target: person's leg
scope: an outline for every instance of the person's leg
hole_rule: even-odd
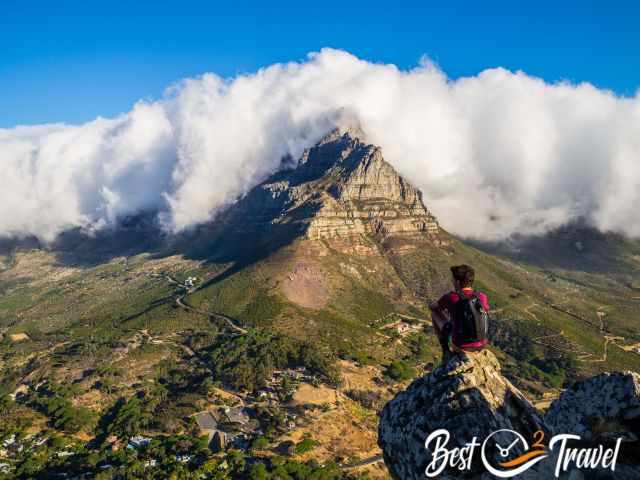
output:
[[[444,320],[442,314],[439,313],[441,312],[433,311],[432,309],[431,313],[432,325],[435,332],[439,339],[442,330],[442,326],[444,326],[444,322],[441,320]]]
[[[449,320],[440,312],[432,309],[432,321],[433,327],[443,351],[443,360],[450,352],[448,341],[448,332],[444,332],[444,331]]]

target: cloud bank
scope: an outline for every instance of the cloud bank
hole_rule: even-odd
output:
[[[298,156],[348,116],[358,120],[371,142],[381,146],[386,159],[424,193],[425,202],[445,228],[459,235],[494,241],[518,233],[541,233],[581,217],[600,230],[640,237],[640,95],[626,99],[588,85],[550,84],[521,72],[514,73],[498,68],[484,71],[478,75],[453,81],[434,65],[424,62],[408,72],[391,65],[369,63],[340,50],[327,49],[311,54],[305,62],[272,65],[253,74],[227,79],[211,74],[184,80],[169,88],[159,101],[137,103],[130,112],[113,119],[100,118],[82,125],[57,124],[0,129],[0,167],[4,186],[0,191],[0,236],[34,235],[48,242],[65,229],[78,226],[89,231],[114,225],[122,218],[140,212],[157,211],[165,229],[174,233],[215,217],[215,213],[279,168],[282,156]]]

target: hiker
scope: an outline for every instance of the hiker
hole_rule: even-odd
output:
[[[473,286],[475,275],[474,269],[467,265],[459,265],[450,267],[454,290],[444,295],[438,300],[429,305],[432,315],[433,326],[443,350],[443,362],[453,353],[460,353],[480,351],[488,344],[488,314],[489,308],[487,296],[483,293],[474,291]]]

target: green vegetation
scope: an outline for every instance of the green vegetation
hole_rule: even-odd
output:
[[[334,463],[319,465],[316,461],[301,462],[276,456],[262,459],[253,459],[236,450],[222,455],[214,455],[207,447],[204,439],[187,435],[162,435],[153,438],[148,445],[137,449],[123,448],[115,451],[107,447],[98,449],[82,443],[53,436],[45,441],[36,443],[20,438],[22,449],[12,456],[9,473],[0,473],[0,480],[18,479],[51,478],[66,475],[81,478],[94,478],[98,480],[143,478],[152,480],[171,479],[194,480],[205,478],[220,480],[266,479],[271,480],[343,480],[365,478],[346,474]]]
[[[269,442],[269,440],[264,436],[260,435],[253,439],[253,440],[251,444],[251,449],[254,450],[258,450],[263,449],[268,446]]]
[[[320,376],[324,381],[336,383],[339,379],[339,375],[335,365],[335,361],[326,353],[311,344],[299,341],[282,334],[255,330],[251,330],[246,335],[230,337],[221,336],[212,346],[208,355],[209,364],[216,379],[234,388],[252,391],[264,386],[275,370],[287,368],[304,367],[312,374]]]
[[[282,307],[281,303],[277,297],[269,292],[264,286],[259,286],[255,280],[251,278],[251,272],[243,271],[230,276],[212,285],[203,287],[187,297],[189,303],[201,309],[228,315],[239,320],[244,324],[252,326],[269,326],[277,316],[281,313]]]
[[[284,375],[269,396],[275,402],[257,401],[251,423],[263,432],[252,439],[248,452],[213,456],[198,437],[192,414],[218,405],[234,406],[234,400],[219,394],[218,386],[250,391],[262,388],[276,370],[301,367],[316,378],[309,382],[339,382],[336,357],[383,369],[390,390],[415,376],[417,369],[439,357],[439,347],[429,328],[411,334],[381,327],[395,321],[422,324],[428,317],[425,304],[450,287],[448,265],[465,262],[477,268],[477,288],[488,293],[493,312],[491,338],[508,377],[535,394],[567,386],[578,377],[614,369],[640,369],[640,355],[617,347],[639,342],[637,257],[633,257],[634,268],[586,271],[512,262],[480,251],[444,234],[445,246],[418,239],[386,239],[380,243],[364,236],[356,241],[366,254],[345,253],[352,247],[323,242],[327,254],[308,259],[324,277],[328,304],[317,308],[305,308],[287,299],[279,283],[292,266],[313,249],[293,243],[269,257],[227,275],[221,275],[230,263],[196,262],[177,256],[145,255],[63,270],[51,252],[16,252],[34,266],[29,278],[9,273],[0,279],[0,441],[15,433],[22,443],[30,431],[44,430],[51,438],[12,461],[12,478],[36,478],[59,473],[96,478],[142,478],[297,479],[344,478],[335,467],[259,456],[273,453],[291,424],[292,412],[285,404],[297,384]],[[375,429],[375,414],[387,400],[386,395],[357,384],[341,408],[367,428]],[[178,280],[197,275],[199,289],[185,296],[185,302],[204,312],[221,312],[249,328],[249,333],[229,335],[223,321],[176,306],[175,298],[186,292],[167,280],[167,274]],[[125,447],[129,437],[140,434],[154,438],[150,446],[134,451]],[[603,333],[596,311],[604,313],[602,328],[607,334],[624,337],[609,344],[607,361],[602,363]],[[289,445],[289,455],[313,450],[312,439]],[[13,342],[10,333],[28,333],[29,340]],[[123,448],[110,453],[107,444],[117,438]],[[25,392],[14,401],[6,395],[20,387]],[[73,439],[96,435],[88,445]],[[67,457],[54,455],[63,450],[72,453]],[[146,462],[161,458],[155,467]]]
[[[10,395],[0,395],[0,441],[15,433],[17,433],[23,430],[32,423],[33,416],[33,412],[29,409],[11,399]]]
[[[407,340],[411,353],[410,357],[406,359],[417,364],[427,361],[432,358],[434,349],[426,334],[420,332],[411,334]]]
[[[78,393],[74,388],[64,387],[53,384],[50,384],[42,387],[31,396],[31,406],[45,414],[50,420],[51,426],[57,429],[65,431],[69,433],[76,433],[82,430],[86,432],[92,431],[96,424],[97,418],[94,412],[85,407],[77,407],[72,404],[71,400],[72,396]]]
[[[296,454],[301,455],[310,451],[316,446],[318,445],[318,442],[312,439],[311,437],[307,436],[297,443],[294,450]]]
[[[403,381],[411,379],[415,377],[416,373],[415,369],[406,362],[402,360],[393,361],[386,369],[385,374],[392,379],[398,381]]]
[[[158,401],[142,394],[138,394],[127,401],[123,398],[119,399],[113,407],[106,413],[101,422],[106,434],[114,434],[122,439],[126,439],[147,429],[153,421],[153,411]]]
[[[256,416],[260,425],[260,429],[264,432],[266,439],[274,440],[281,434],[287,432],[287,420],[285,414],[281,408],[274,406],[258,406],[256,409]]]

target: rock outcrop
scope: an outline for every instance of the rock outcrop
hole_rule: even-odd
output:
[[[481,442],[489,435],[503,428],[518,432],[525,438],[532,439],[536,430],[543,430],[547,442],[552,434],[569,433],[581,436],[581,440],[570,445],[586,448],[598,445],[614,448],[616,439],[622,438],[623,443],[615,472],[599,469],[578,470],[573,463],[569,463],[570,478],[610,478],[623,479],[640,478],[640,469],[637,464],[640,457],[640,375],[631,372],[604,374],[577,383],[565,391],[550,407],[543,420],[529,401],[500,372],[499,362],[490,351],[454,357],[431,373],[414,381],[405,391],[401,392],[383,408],[379,426],[379,444],[383,451],[386,464],[394,478],[404,480],[425,479],[425,469],[432,459],[432,453],[425,448],[425,441],[430,434],[439,429],[446,429],[451,435],[447,448],[464,447],[475,436]],[[552,451],[549,459],[535,465],[517,477],[522,479],[553,478],[558,451]],[[495,477],[486,472],[486,468],[478,461],[463,471],[449,468],[436,478],[471,478],[483,480]],[[497,452],[493,452],[493,461],[498,462]],[[510,445],[508,440],[501,445]]]
[[[447,363],[438,367],[430,374],[417,379],[404,391],[400,393],[386,405],[382,412],[379,427],[379,444],[383,451],[386,464],[393,476],[403,480],[424,479],[426,467],[431,460],[431,454],[425,447],[425,440],[430,433],[439,429],[447,429],[451,435],[447,448],[463,447],[475,437],[483,439],[491,433],[504,428],[514,430],[529,438],[538,430],[544,430],[543,420],[532,405],[517,388],[501,375],[499,362],[489,350],[469,355],[455,356]],[[451,472],[457,478],[478,475],[483,471],[478,462],[468,472]]]
[[[601,441],[605,439],[622,437],[631,442],[638,442],[638,433],[640,433],[640,375],[633,372],[618,372],[614,373],[605,373],[574,384],[566,390],[550,406],[544,417],[545,422],[553,433],[559,433],[570,432],[581,436],[583,440],[591,442]]]
[[[321,183],[328,182],[321,198],[322,204],[310,223],[307,233],[308,238],[320,238],[351,235],[360,233],[393,234],[423,232],[438,233],[438,225],[435,219],[424,206],[420,192],[399,175],[391,165],[385,161],[380,148],[363,142],[350,131],[342,133],[337,129],[315,147],[307,151],[300,160],[299,169],[316,171],[328,167],[323,173]],[[338,148],[338,154],[333,150]]]

